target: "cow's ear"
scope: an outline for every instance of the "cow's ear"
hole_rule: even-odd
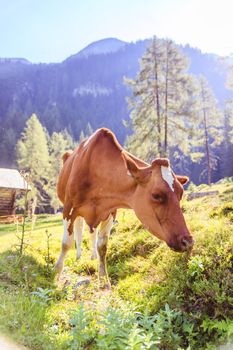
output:
[[[170,163],[168,159],[166,158],[158,158],[154,160],[153,160],[152,164],[153,168],[155,166],[161,166],[170,167]]]
[[[183,185],[187,183],[189,181],[189,177],[185,176],[176,175],[177,180]]]
[[[136,182],[140,184],[144,184],[149,181],[152,171],[150,166],[143,168],[139,168],[133,159],[132,159],[126,155],[124,156],[125,160],[128,171],[128,175],[132,176],[136,181]]]

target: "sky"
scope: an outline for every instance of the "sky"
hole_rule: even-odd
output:
[[[23,57],[34,63],[43,62],[60,62],[79,51],[92,42],[105,38],[114,37],[129,42],[152,37],[156,35],[161,38],[172,38],[176,43],[185,45],[187,43],[200,49],[204,52],[215,53],[222,56],[233,54],[233,0],[124,0],[0,0],[0,57]]]

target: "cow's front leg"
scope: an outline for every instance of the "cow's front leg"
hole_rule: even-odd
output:
[[[59,278],[61,273],[63,269],[64,264],[64,260],[67,253],[72,246],[73,242],[73,234],[70,235],[68,231],[69,225],[70,225],[70,221],[66,219],[63,220],[64,231],[62,243],[62,247],[60,255],[55,265],[54,270],[56,274],[57,272]]]
[[[107,246],[108,240],[113,223],[113,217],[110,213],[110,215],[107,220],[101,223],[99,235],[97,243],[97,248],[99,259],[99,282],[100,288],[110,288],[111,285],[109,281],[107,271],[106,264],[106,260]]]
[[[98,228],[95,228],[93,233],[92,231],[90,234],[91,246],[91,260],[96,259],[97,257],[97,242]]]
[[[76,218],[74,222],[74,236],[76,243],[76,257],[78,260],[81,256],[81,252],[82,252],[81,246],[83,238],[83,234],[85,226],[85,222],[83,218],[79,216],[79,217]]]

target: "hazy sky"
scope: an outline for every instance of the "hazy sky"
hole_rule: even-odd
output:
[[[119,0],[0,0],[0,57],[24,57],[33,62],[59,62],[71,55],[76,53],[91,42],[108,37],[116,37],[125,41],[132,41],[151,37],[155,34],[159,37],[167,37],[173,39],[178,43],[184,44],[188,43],[192,46],[200,48],[203,52],[212,52],[221,55],[228,55],[233,53],[233,0]]]

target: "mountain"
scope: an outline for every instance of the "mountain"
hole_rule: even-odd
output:
[[[0,166],[5,167],[13,165],[15,158],[15,145],[25,125],[26,121],[32,113],[36,113],[42,123],[46,127],[50,134],[54,131],[60,131],[66,128],[77,141],[82,130],[85,131],[89,123],[93,129],[105,126],[113,130],[122,144],[128,131],[123,125],[121,120],[129,118],[129,112],[127,107],[126,98],[130,94],[130,90],[123,84],[123,76],[134,78],[139,68],[139,60],[145,51],[149,40],[145,40],[134,43],[127,43],[113,38],[109,38],[91,44],[78,53],[57,64],[33,64],[23,59],[0,59]],[[197,75],[202,73],[208,79],[221,105],[230,96],[225,87],[226,72],[224,64],[217,55],[203,54],[200,50],[187,46],[181,48],[190,59],[190,72]]]
[[[0,63],[7,64],[7,63],[20,64],[31,64],[31,62],[24,58],[0,58]]]
[[[91,55],[111,53],[118,51],[121,48],[127,44],[127,43],[116,38],[107,38],[92,43],[90,44],[79,52],[78,54],[71,56],[68,60],[79,57],[87,57]]]

